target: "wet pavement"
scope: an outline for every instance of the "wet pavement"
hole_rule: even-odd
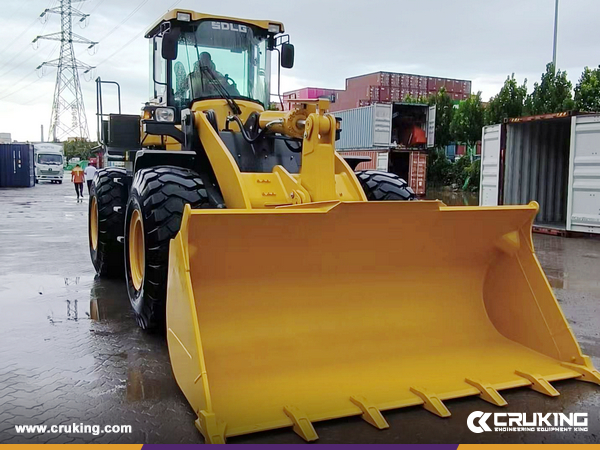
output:
[[[135,325],[122,281],[96,280],[89,256],[87,238],[87,200],[77,203],[72,185],[67,181],[62,185],[42,184],[30,189],[0,189],[0,443],[118,443],[202,443],[202,438],[192,423],[196,417],[172,377],[166,344],[163,337],[142,332]],[[562,395],[555,398],[547,397],[528,389],[515,389],[502,392],[509,404],[502,412],[589,412],[588,432],[550,433],[472,433],[466,426],[467,417],[472,411],[496,412],[500,409],[475,398],[467,398],[446,402],[453,416],[443,420],[418,407],[384,413],[391,429],[380,431],[355,418],[316,423],[315,427],[322,443],[509,443],[513,442],[548,443],[600,443],[600,387],[575,381],[553,383]],[[537,253],[567,317],[584,351],[600,368],[600,239],[569,239],[535,234]],[[59,434],[17,435],[13,425],[64,424],[68,423],[132,425],[132,434]],[[230,443],[303,443],[289,428],[229,439]]]

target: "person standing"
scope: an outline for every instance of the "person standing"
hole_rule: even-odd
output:
[[[91,192],[91,188],[92,182],[97,171],[97,170],[93,164],[94,163],[90,163],[86,168],[84,171],[86,183],[87,183],[88,191],[88,196]]]
[[[71,172],[71,180],[74,184],[77,197],[78,202],[81,196],[83,199],[83,184],[85,175],[83,170],[78,163]]]

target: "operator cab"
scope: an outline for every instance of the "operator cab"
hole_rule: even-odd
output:
[[[145,35],[150,39],[152,60],[151,104],[174,107],[177,121],[182,110],[190,108],[195,101],[218,99],[244,100],[254,102],[267,109],[270,103],[271,50],[279,51],[282,67],[293,66],[293,46],[283,40],[288,36],[281,36],[283,25],[277,22],[240,20],[232,18],[210,16],[189,11],[170,11]]]

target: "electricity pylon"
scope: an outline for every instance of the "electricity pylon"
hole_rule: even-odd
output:
[[[59,32],[36,37],[33,42],[42,39],[60,41],[60,54],[58,59],[42,63],[37,69],[40,69],[45,66],[57,67],[57,72],[49,135],[49,141],[56,141],[73,137],[89,139],[89,132],[79,77],[79,71],[89,72],[93,67],[81,62],[76,59],[73,44],[86,44],[90,49],[98,43],[87,39],[72,32],[72,22],[74,17],[84,22],[89,15],[83,13],[71,5],[86,0],[60,0],[60,6],[44,10],[40,16],[44,18],[47,14],[59,14],[61,18],[61,31]],[[70,114],[69,120],[65,117]]]

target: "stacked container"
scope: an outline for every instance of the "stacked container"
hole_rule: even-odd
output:
[[[400,73],[377,72],[346,79],[346,90],[338,93],[337,102],[331,105],[331,111],[339,111],[364,106],[368,106],[374,103],[384,103],[401,102],[408,96],[416,98],[423,98],[436,93],[444,86],[454,100],[462,100],[468,97],[471,91],[471,82],[466,80],[457,80]]]

